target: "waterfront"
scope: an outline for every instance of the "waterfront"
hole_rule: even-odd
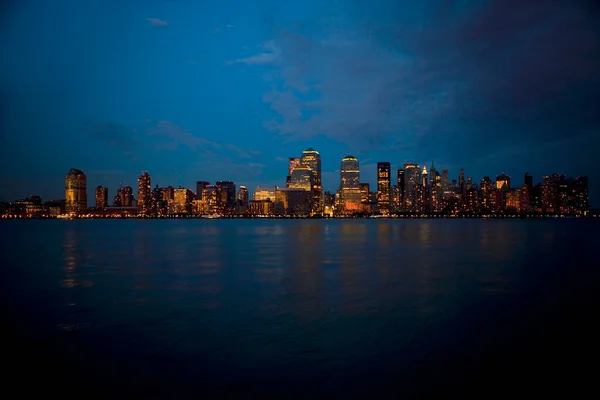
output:
[[[246,394],[320,394],[346,397],[350,394],[393,394],[397,396],[463,390],[479,393],[478,385],[488,385],[486,391],[523,387],[535,393],[563,375],[576,370],[575,358],[596,351],[587,339],[597,333],[590,313],[599,279],[595,248],[600,231],[597,222],[586,220],[302,220],[230,219],[189,221],[136,219],[127,221],[101,220],[4,221],[0,224],[3,306],[16,340],[12,348],[25,366],[13,370],[37,379],[52,370],[61,374],[53,382],[57,388],[85,384],[108,391],[169,395],[215,389],[225,394],[242,389]],[[585,379],[585,369],[577,379]]]

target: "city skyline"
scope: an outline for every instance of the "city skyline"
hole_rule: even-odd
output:
[[[110,188],[109,202],[120,184],[136,187],[140,171],[149,170],[155,183],[192,188],[199,179],[211,182],[226,179],[252,187],[286,186],[281,171],[287,170],[290,155],[301,156],[296,149],[318,148],[322,156],[321,179],[324,190],[334,191],[339,182],[340,160],[350,153],[361,162],[361,182],[377,187],[377,162],[389,160],[393,177],[397,166],[409,162],[451,170],[451,180],[462,167],[474,180],[503,173],[519,178],[526,170],[538,181],[546,174],[556,172],[569,176],[588,175],[590,204],[597,204],[600,197],[600,172],[596,167],[596,148],[600,147],[600,122],[595,94],[600,90],[600,48],[597,10],[582,0],[561,3],[538,0],[515,4],[495,0],[479,6],[440,1],[306,2],[301,5],[277,2],[221,2],[221,6],[190,2],[149,1],[142,4],[107,1],[100,5],[67,0],[58,5],[46,1],[32,0],[10,4],[0,41],[5,57],[0,61],[4,111],[0,124],[2,139],[0,158],[0,200],[11,201],[34,194],[49,200],[63,198],[64,174],[72,167],[84,169],[89,182]],[[88,187],[88,204],[93,204],[94,191]]]

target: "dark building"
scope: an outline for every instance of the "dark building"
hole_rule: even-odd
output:
[[[377,180],[378,184],[377,193],[377,200],[379,211],[384,214],[390,213],[390,205],[391,179],[390,175],[391,167],[389,162],[377,162]]]
[[[203,200],[203,196],[204,190],[208,185],[209,187],[209,182],[201,181],[197,181],[196,184],[196,200]]]
[[[217,181],[215,187],[216,185],[217,205],[218,209],[222,212],[227,212],[231,211],[235,208],[236,202],[236,187],[234,183],[230,181]]]

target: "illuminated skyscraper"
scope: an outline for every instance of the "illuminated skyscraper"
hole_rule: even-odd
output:
[[[301,163],[311,169],[313,176],[312,189],[311,191],[313,199],[312,207],[313,213],[319,214],[322,212],[323,198],[321,168],[321,158],[319,152],[311,148],[309,148],[303,152],[301,158]]]
[[[386,214],[390,212],[390,201],[391,183],[391,179],[390,175],[391,167],[389,162],[377,162],[377,180],[378,184],[377,197],[378,208],[381,213]]]
[[[360,183],[361,204],[369,204],[370,202],[370,190],[369,183]]]
[[[145,170],[138,178],[138,203],[137,201],[138,209],[140,214],[145,215],[149,213],[151,208],[151,177]]]
[[[511,190],[510,189],[510,178],[509,176],[505,174],[501,174],[496,177],[496,188],[499,189],[507,191]]]
[[[301,158],[299,157],[289,157],[288,160],[288,174],[286,178],[286,187],[290,187],[289,186],[291,180],[291,176],[295,167],[301,163]]]
[[[404,185],[405,189],[404,204],[404,209],[407,211],[413,212],[417,211],[418,207],[417,201],[419,197],[420,189],[419,191],[418,186],[421,186],[421,172],[420,168],[417,164],[408,162],[404,164]]]
[[[114,205],[118,207],[132,207],[134,198],[133,193],[131,186],[120,187],[114,199]]]
[[[192,190],[180,187],[174,190],[173,212],[177,214],[188,214],[192,212],[192,202],[195,196]]]
[[[313,193],[314,175],[312,169],[308,166],[302,164],[298,164],[295,168],[291,176],[290,184],[289,188],[300,188],[308,191]]]
[[[238,198],[238,204],[243,207],[248,207],[249,196],[249,192],[245,186],[240,186],[238,193],[237,200]]]
[[[98,186],[95,193],[96,207],[97,210],[101,210],[105,209],[108,205],[108,187]]]
[[[359,211],[361,207],[360,175],[359,161],[353,156],[346,156],[341,160],[340,175],[340,192],[342,209],[348,212]]]
[[[73,214],[87,210],[87,202],[86,175],[79,169],[71,168],[66,176],[65,183],[65,209],[66,213]]]
[[[270,200],[274,202],[275,202],[277,189],[276,187],[270,188],[264,188],[256,187],[256,188],[253,194],[253,200],[257,201]]]

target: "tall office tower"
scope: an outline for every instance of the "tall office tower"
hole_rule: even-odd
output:
[[[510,177],[507,175],[503,173],[503,174],[496,176],[496,188],[501,190],[508,191],[510,190]]]
[[[288,160],[288,174],[286,178],[286,187],[290,187],[289,186],[291,180],[291,176],[295,167],[300,164],[301,164],[301,158],[299,157],[289,157]]]
[[[543,177],[542,182],[541,189],[541,193],[542,211],[552,213],[557,213],[559,209],[559,187],[563,180],[564,180],[564,176],[559,174],[552,174]]]
[[[80,212],[84,212],[87,208],[87,191],[86,187],[87,183],[86,175],[79,169],[72,168],[68,172],[65,179],[65,212],[69,214],[74,214]]]
[[[150,213],[151,203],[151,178],[149,174],[144,170],[138,178],[138,203],[137,201],[138,208],[138,212],[143,215]]]
[[[108,205],[108,187],[98,186],[95,193],[96,207],[97,210],[101,210],[105,209]]]
[[[465,190],[465,173],[463,168],[461,168],[459,172],[458,180],[458,184],[460,191],[461,194],[464,194]]]
[[[587,215],[589,211],[588,182],[588,176],[580,176],[575,179],[574,186],[574,194],[576,198],[575,211],[578,214]]]
[[[441,210],[442,191],[441,182],[441,175],[437,171],[433,162],[430,170],[430,195],[431,211],[436,212],[440,212]]]
[[[424,166],[422,172],[422,185],[426,187],[427,185],[428,187],[428,172],[426,168],[426,166]]]
[[[421,186],[421,172],[420,168],[417,164],[413,163],[404,163],[404,184],[405,190],[404,203],[403,208],[407,211],[413,212],[417,210],[417,205],[418,193],[417,186]]]
[[[429,171],[430,183],[431,185],[431,180],[435,180],[435,178],[437,171],[434,163],[433,160]]]
[[[343,158],[341,162],[340,173],[340,184],[341,206],[344,211],[349,212],[359,211],[361,208],[361,197],[359,161],[353,156],[350,155]]]
[[[404,208],[405,188],[405,173],[404,169],[398,169],[397,172],[397,184],[399,192],[398,206],[401,210],[402,209]]]
[[[319,152],[311,148],[309,148],[303,152],[301,158],[301,164],[308,166],[311,170],[313,175],[312,196],[313,197],[312,204],[312,209],[313,213],[318,214],[322,213],[323,203],[322,178],[321,167],[321,158]]]
[[[118,190],[114,200],[114,205],[120,207],[133,207],[133,191],[130,185],[129,186],[121,187]]]
[[[238,204],[242,207],[247,208],[248,206],[249,197],[249,193],[246,187],[244,186],[240,186],[238,193]]]
[[[533,187],[533,179],[532,175],[530,175],[527,171],[524,176],[524,185],[532,189]]]
[[[450,190],[450,184],[449,180],[448,169],[443,169],[442,172],[442,182],[441,180],[442,190],[444,192],[446,192]]]
[[[312,169],[308,166],[301,164],[294,168],[290,181],[290,188],[300,188],[313,193],[314,175]]]
[[[370,203],[370,199],[369,194],[370,196],[370,190],[369,183],[360,183],[361,205],[362,204],[368,204]]]
[[[226,213],[232,211],[235,206],[236,202],[236,188],[235,184],[231,181],[217,181],[215,186],[217,190],[217,206],[221,212]]]
[[[203,181],[197,181],[196,184],[196,200],[203,200],[204,189],[209,185],[209,182]]]
[[[192,202],[195,196],[192,190],[181,187],[174,189],[173,210],[175,214],[188,214],[192,212]]]
[[[383,214],[388,214],[390,211],[391,178],[390,175],[391,167],[389,162],[377,162],[377,180],[378,184],[377,193],[377,200],[379,211]]]
[[[484,212],[492,211],[492,196],[494,195],[495,187],[493,182],[488,176],[484,176],[481,181],[480,186],[482,201],[482,207]]]

